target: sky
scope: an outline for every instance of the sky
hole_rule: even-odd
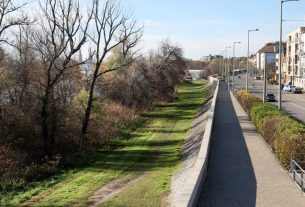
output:
[[[236,46],[236,54],[244,57],[247,53],[247,33],[248,29],[260,29],[260,32],[254,32],[250,34],[250,49],[251,53],[255,52],[266,43],[279,40],[280,6],[280,0],[196,0],[122,0],[123,4],[132,9],[133,9],[135,18],[145,26],[144,31],[144,41],[145,47],[155,47],[159,41],[168,37],[174,43],[176,43],[184,49],[186,57],[196,59],[209,54],[218,54],[228,46],[232,46],[234,41],[240,41],[243,43]],[[284,19],[289,20],[304,20],[305,16],[305,0],[297,2],[289,2],[285,3],[283,9]],[[287,33],[301,26],[305,26],[304,21],[283,22],[283,34],[285,38]]]
[[[252,32],[250,36],[250,53],[254,53],[268,42],[279,41],[280,7],[280,0],[195,0],[121,0],[121,3],[127,11],[132,11],[134,18],[140,25],[144,25],[144,34],[142,44],[143,50],[156,49],[160,41],[169,38],[171,42],[178,45],[183,48],[185,57],[193,59],[197,59],[210,54],[215,55],[219,54],[228,46],[232,46],[234,41],[241,41],[242,43],[236,46],[236,56],[246,56],[247,52],[247,33],[248,29],[260,29],[260,32]],[[285,2],[283,9],[283,15],[285,20],[302,20],[300,21],[285,21],[283,24],[283,33],[285,40],[287,33],[301,26],[305,26],[305,0],[301,0],[297,2]],[[84,7],[90,1],[81,0]],[[228,49],[228,55],[232,55],[232,50]],[[23,0],[17,0],[19,3]]]

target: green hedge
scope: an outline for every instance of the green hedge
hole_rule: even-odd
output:
[[[249,115],[250,111],[251,107],[259,103],[262,103],[262,100],[259,98],[255,96],[254,96],[246,91],[242,90],[241,91],[237,91],[235,95],[236,95],[236,97],[241,104],[242,106]]]
[[[255,96],[245,91],[239,91],[235,93],[238,100],[246,111],[257,128],[257,130],[261,133],[265,140],[269,143],[283,165],[288,168],[291,157],[292,158],[298,161],[304,161],[305,157],[303,153],[305,153],[305,124],[297,121],[291,118],[286,114],[273,105],[268,103],[265,104]]]

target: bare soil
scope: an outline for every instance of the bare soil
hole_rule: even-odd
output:
[[[118,194],[123,191],[131,185],[136,182],[141,175],[138,175],[137,177],[130,180],[125,177],[119,178],[112,181],[100,188],[99,190],[95,191],[93,195],[89,197],[88,202],[88,207],[96,207],[100,204],[114,197]]]

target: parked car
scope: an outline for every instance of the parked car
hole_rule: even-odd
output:
[[[290,85],[286,85],[283,87],[283,91],[291,92],[292,88],[293,88],[295,87]]]
[[[296,93],[302,93],[302,89],[304,88],[297,87],[293,87],[291,90],[291,92],[295,94]]]
[[[275,102],[276,100],[275,99],[275,95],[272,93],[267,93],[266,96],[266,100],[269,102]]]

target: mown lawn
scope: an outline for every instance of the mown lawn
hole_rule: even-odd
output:
[[[179,87],[177,100],[157,106],[152,112],[143,115],[137,118],[130,127],[123,129],[118,137],[107,147],[100,149],[88,156],[88,162],[80,168],[64,173],[57,178],[30,186],[27,190],[16,193],[8,193],[0,194],[0,205],[9,206],[87,206],[88,198],[98,189],[110,181],[120,177],[130,180],[138,176],[140,177],[125,190],[112,199],[100,205],[103,206],[166,206],[166,195],[169,194],[171,177],[180,165],[180,148],[191,123],[196,113],[204,101],[204,93],[211,89],[202,81],[195,81],[197,82],[183,84]]]

